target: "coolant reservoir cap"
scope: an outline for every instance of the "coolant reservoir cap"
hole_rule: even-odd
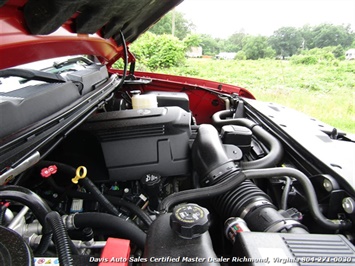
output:
[[[200,206],[192,203],[182,204],[175,207],[170,217],[170,225],[173,230],[182,238],[188,239],[197,238],[208,230],[210,225],[209,212],[207,209]]]

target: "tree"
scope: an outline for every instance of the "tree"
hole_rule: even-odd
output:
[[[175,12],[175,33],[174,35],[181,40],[185,38],[187,35],[191,33],[194,28],[195,27],[193,23],[185,18],[183,13],[176,11],[173,10],[168,13],[157,22],[149,31],[153,33],[158,35],[167,34],[172,34],[172,20],[173,12]]]
[[[263,36],[248,36],[243,39],[243,50],[245,53],[247,59],[250,59],[255,60],[261,58],[270,58],[274,56],[275,55],[275,51],[269,46],[267,38]]]
[[[203,34],[201,36],[200,34],[201,41],[200,45],[202,46],[203,50],[203,54],[208,55],[214,55],[219,53],[219,46],[217,40],[212,37],[211,35]]]
[[[241,50],[240,52],[239,50],[236,54],[235,59],[238,60],[246,60],[247,58],[245,52]]]
[[[186,37],[185,37],[183,41],[184,41],[185,47],[188,48],[193,47],[200,46],[201,42],[202,42],[201,37],[200,35],[196,34],[191,34]]]
[[[344,48],[340,45],[339,45],[335,47],[329,47],[329,51],[333,53],[333,55],[337,58],[344,58],[345,56],[345,52]]]
[[[174,36],[165,34],[161,35],[157,35],[151,32],[147,32],[140,36],[135,42],[130,45],[130,49],[133,53],[139,62],[151,69],[163,68],[167,68],[178,65],[184,62],[185,56],[185,48],[184,43]]]
[[[303,39],[301,34],[299,30],[297,28],[291,27],[282,27],[273,33],[273,35],[269,38],[269,42],[278,55],[282,56],[283,58],[287,56],[291,56],[297,53],[298,50],[302,47],[304,39]]]
[[[230,36],[226,41],[226,45],[223,50],[227,52],[237,52],[243,49],[243,39],[248,35],[243,32],[237,32]]]
[[[354,36],[351,30],[350,25],[346,26],[342,25],[322,24],[314,28],[314,46],[320,48],[326,47],[329,46],[336,46],[340,45],[343,47],[349,47],[351,44],[353,40]]]
[[[316,26],[312,27],[308,25],[304,26],[300,29],[300,33],[305,41],[305,49],[321,48],[329,46],[336,46],[341,45],[344,49],[350,46],[353,41],[355,40],[355,36],[351,29],[350,25],[345,26],[343,25],[321,24]]]
[[[315,47],[314,44],[314,34],[313,27],[307,24],[308,25],[304,25],[299,31],[302,37],[302,42],[301,49],[303,50],[307,49],[311,49]]]

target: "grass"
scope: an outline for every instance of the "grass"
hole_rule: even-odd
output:
[[[248,60],[235,61],[235,60],[222,61],[210,59],[188,59],[184,66],[167,69],[159,70],[159,72],[164,73],[197,77],[240,86],[249,90],[258,100],[275,102],[296,109],[346,132],[351,133],[355,133],[355,61],[333,61],[320,63],[316,65],[295,65],[288,61],[272,60],[258,60],[254,61]]]

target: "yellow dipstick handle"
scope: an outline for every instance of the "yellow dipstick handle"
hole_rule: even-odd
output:
[[[76,170],[76,176],[70,180],[75,184],[77,184],[80,178],[81,179],[82,179],[86,177],[87,173],[87,168],[83,166],[79,166]]]

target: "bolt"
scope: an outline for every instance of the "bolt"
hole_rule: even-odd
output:
[[[351,197],[347,197],[345,198],[344,198],[342,202],[342,206],[345,212],[349,214],[350,214],[354,213],[355,209],[355,202]]]
[[[323,184],[323,186],[327,192],[331,192],[333,190],[333,186],[330,180],[328,179],[324,179]]]

